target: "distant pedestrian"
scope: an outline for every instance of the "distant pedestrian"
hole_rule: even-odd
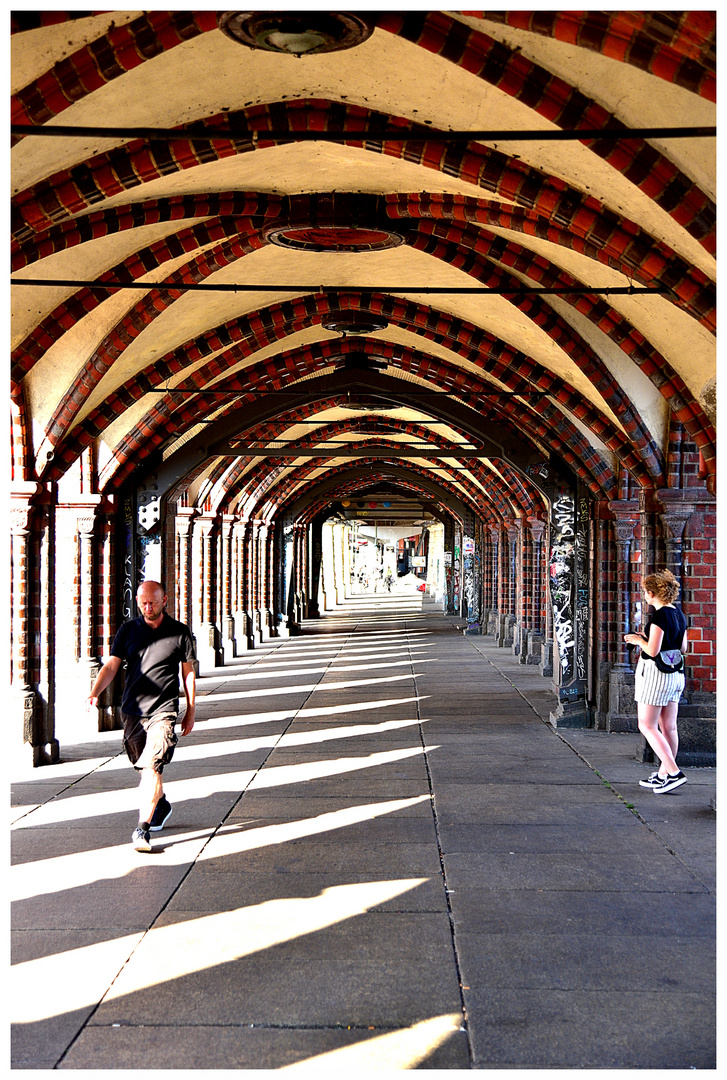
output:
[[[173,810],[163,792],[162,771],[171,759],[177,742],[175,727],[179,709],[179,670],[181,665],[186,711],[181,724],[181,735],[187,735],[193,730],[195,711],[194,640],[188,627],[169,616],[165,610],[167,598],[160,582],[146,581],[138,588],[137,601],[141,616],[123,624],[115,636],[110,658],[100,671],[88,699],[89,707],[96,707],[100,696],[125,662],[126,675],[122,701],[122,714],[125,750],[131,763],[141,774],[139,788],[139,823],[132,836],[132,843],[136,851],[151,851],[150,832],[160,831]]]
[[[666,569],[645,577],[643,584],[644,598],[655,610],[649,619],[643,632],[627,634],[624,639],[628,644],[638,645],[642,650],[635,673],[635,698],[638,708],[638,726],[660,763],[657,771],[639,784],[643,787],[649,788],[655,793],[665,793],[676,789],[688,781],[676,762],[678,749],[677,716],[680,699],[685,686],[684,658],[688,645],[687,624],[683,613],[674,605],[679,593],[679,585],[674,575]]]

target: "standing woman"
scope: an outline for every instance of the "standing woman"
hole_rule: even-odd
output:
[[[646,625],[644,632],[624,635],[626,643],[640,646],[642,652],[635,672],[635,700],[638,706],[638,726],[660,762],[659,768],[648,779],[640,781],[640,786],[651,789],[655,793],[670,792],[683,785],[687,779],[676,763],[678,747],[677,720],[678,706],[684,687],[683,659],[673,655],[668,658],[675,670],[663,671],[657,664],[659,654],[668,651],[686,652],[687,646],[686,618],[674,604],[680,588],[675,576],[669,570],[662,570],[646,577],[643,583],[644,598],[655,610]]]

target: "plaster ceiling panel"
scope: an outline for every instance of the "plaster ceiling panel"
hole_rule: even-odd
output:
[[[171,234],[185,228],[185,221],[178,220],[130,229],[106,236],[57,252],[23,268],[12,275],[14,279],[92,281],[140,250]],[[11,289],[12,347],[16,347],[36,326],[60,304],[74,296],[80,286],[62,287],[45,287],[16,285]],[[143,294],[133,290],[122,293],[128,308]],[[163,264],[157,277],[171,273],[172,262]]]
[[[716,105],[688,90],[616,59],[548,37],[481,19],[456,14],[457,19],[499,41],[574,86],[630,127],[697,126],[714,126],[716,122]],[[710,197],[715,199],[716,144],[713,138],[691,139],[651,140],[652,144],[668,157]]]
[[[86,17],[11,35],[10,56],[11,94],[15,94],[41,76],[55,64],[59,63],[83,47],[109,32],[113,27],[126,25],[142,15],[142,11],[112,11],[99,14],[90,14]]]
[[[658,294],[616,295],[604,297],[610,306],[625,317],[671,364],[695,395],[705,381],[714,375],[716,360],[713,335],[689,314]],[[602,287],[623,287],[634,283],[612,267],[594,261],[581,253],[537,237],[528,237],[527,246],[581,281]],[[564,319],[574,325],[575,308],[550,296],[547,301],[559,311]],[[521,243],[520,235],[494,228],[492,232],[513,237],[516,243]],[[593,325],[584,320],[584,325],[592,327],[590,334],[584,334],[593,345]],[[599,332],[596,347],[598,352],[603,336]]]
[[[41,423],[45,423],[81,368],[96,351],[107,336],[127,314],[132,303],[144,293],[123,290],[109,298],[74,324],[53,343],[25,377],[23,384],[34,414]],[[137,337],[120,360],[116,361],[85,402],[81,417],[87,414],[96,404],[138,370],[155,358],[153,338],[142,334],[143,345]],[[153,281],[164,277],[174,269],[175,264],[171,263],[142,280]],[[23,292],[39,292],[37,289],[18,287]],[[187,262],[184,256],[179,262]]]

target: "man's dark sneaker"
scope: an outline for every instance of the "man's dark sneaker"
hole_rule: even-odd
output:
[[[132,835],[132,844],[135,850],[141,852],[151,852],[152,849],[150,839],[150,834],[148,830],[139,826],[134,831]]]
[[[683,771],[679,771],[675,774],[670,774],[665,778],[658,777],[652,789],[655,794],[668,792],[674,790],[688,781]]]
[[[161,831],[164,825],[169,818],[172,812],[172,806],[163,794],[156,806],[155,810],[150,823],[150,831],[156,832]]]
[[[639,781],[639,786],[649,789],[653,789],[656,783],[659,779],[658,772],[655,771],[646,779]]]

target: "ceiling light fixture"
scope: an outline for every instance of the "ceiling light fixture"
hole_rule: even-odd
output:
[[[372,34],[373,28],[369,26],[359,17],[350,13],[313,11],[303,12],[272,11],[264,12],[233,12],[221,14],[218,23],[220,29],[229,39],[252,48],[298,57],[344,50],[361,44]]]

